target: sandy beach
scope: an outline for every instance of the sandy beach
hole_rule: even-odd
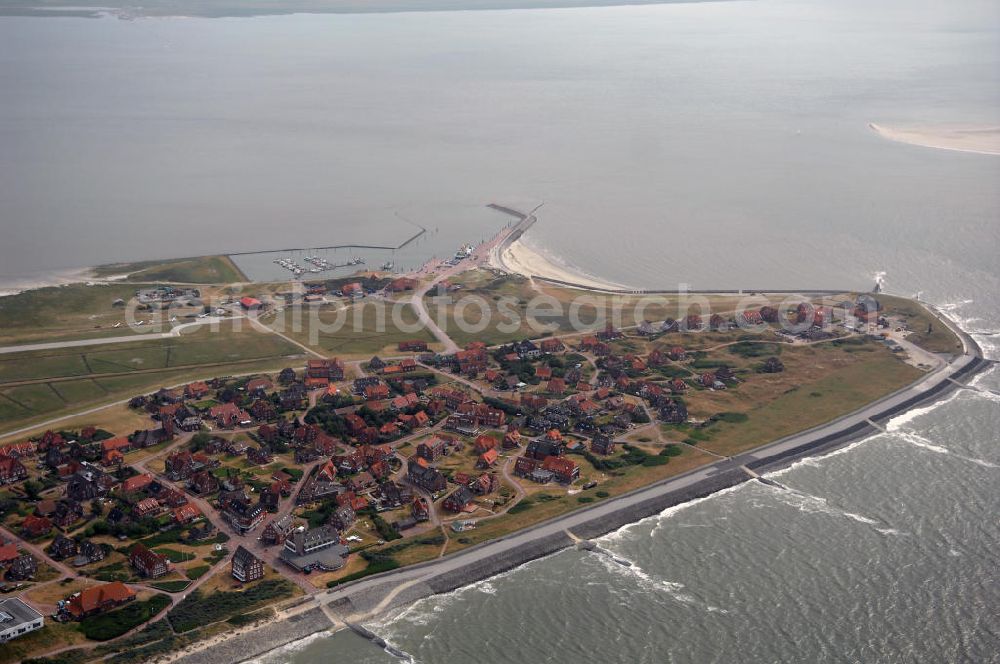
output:
[[[1000,155],[1000,127],[987,126],[935,125],[919,127],[892,127],[869,123],[869,127],[882,137],[893,141],[926,147],[956,151],[990,155]]]
[[[30,290],[55,286],[61,286],[76,283],[93,281],[93,268],[79,268],[54,272],[42,275],[19,277],[0,277],[0,297],[14,295]]]
[[[494,267],[529,277],[540,277],[559,280],[595,289],[613,290],[630,288],[629,286],[591,276],[573,269],[560,262],[559,260],[529,246],[523,241],[519,239],[502,248],[491,257],[491,263]]]

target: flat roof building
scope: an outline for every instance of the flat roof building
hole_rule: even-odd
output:
[[[0,600],[0,643],[4,643],[28,633],[42,628],[44,624],[44,618],[40,613],[19,599],[15,598]]]
[[[306,572],[316,569],[327,571],[334,571],[342,567],[349,552],[348,548],[340,543],[339,531],[329,525],[309,530],[300,526],[288,535],[280,555],[282,560],[298,571]]]

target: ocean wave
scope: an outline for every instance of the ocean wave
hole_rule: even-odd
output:
[[[895,529],[886,527],[884,523],[877,519],[854,512],[849,511],[831,504],[826,498],[817,496],[793,489],[774,489],[771,493],[774,498],[785,504],[796,508],[805,513],[817,513],[846,518],[868,526],[873,526],[876,531],[885,535],[896,535],[904,533]]]
[[[943,303],[935,306],[940,310],[951,312],[956,310],[961,307],[969,305],[974,303],[974,300],[970,299],[966,299],[956,302]]]
[[[906,412],[892,418],[886,424],[886,431],[890,433],[894,433],[902,428],[902,426],[923,415],[929,413],[942,406],[949,403],[959,397],[962,391],[961,390],[951,393],[946,397],[927,406],[912,409]]]
[[[635,527],[650,523],[654,524],[649,533],[649,537],[655,537],[662,527],[668,524],[673,517],[687,509],[707,501],[733,493],[743,488],[745,483],[733,486],[703,497],[694,499],[668,508],[659,513],[632,524],[629,524],[598,539],[598,541],[610,544],[624,539]]]
[[[984,467],[991,468],[1000,468],[998,464],[981,459],[964,455],[953,451],[930,440],[918,434],[910,432],[898,431],[894,434],[907,442],[920,448],[939,454],[946,455]]]
[[[972,392],[975,396],[984,399],[997,403],[1000,403],[1000,394],[992,391],[980,388],[982,389],[977,389]]]
[[[426,626],[437,619],[437,614],[443,613],[448,607],[468,594],[475,593],[494,595],[498,592],[496,582],[553,556],[566,552],[562,550],[524,563],[511,569],[478,581],[459,587],[447,592],[426,597],[376,618],[365,623],[365,627],[385,638],[385,634],[395,635],[397,630],[405,625]]]
[[[821,466],[823,461],[849,452],[883,435],[883,433],[877,433],[834,450],[826,454],[806,457],[798,460],[784,468],[766,473],[761,476],[771,479],[782,477],[796,469],[804,467],[810,467],[817,468]]]
[[[310,635],[298,640],[289,643],[262,654],[254,658],[242,661],[241,664],[282,664],[290,660],[290,655],[303,651],[314,642],[331,636],[330,632],[324,630]]]
[[[625,566],[617,563],[607,555],[595,555],[602,566],[613,576],[625,578],[646,591],[665,595],[679,603],[699,608],[707,612],[714,613],[727,614],[729,610],[714,606],[700,600],[689,592],[685,592],[685,585],[679,582],[670,581],[649,573],[644,570],[633,561],[628,561],[631,565]]]
[[[982,382],[988,379],[995,380],[999,365],[995,365],[987,370],[976,374],[969,382],[968,385],[978,388]]]

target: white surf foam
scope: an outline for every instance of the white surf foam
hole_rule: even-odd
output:
[[[876,519],[831,505],[827,499],[800,491],[792,489],[783,489],[774,488],[773,496],[782,502],[796,508],[805,513],[817,513],[846,518],[865,525],[873,526],[876,531],[887,535],[903,533],[895,529],[885,527],[883,523]]]
[[[818,456],[812,456],[803,458],[782,469],[772,471],[762,475],[769,479],[779,478],[789,473],[798,468],[807,467],[811,467],[816,468],[821,467],[823,461],[849,452],[885,434],[877,433],[834,450],[826,454]]]
[[[298,640],[289,643],[262,654],[254,658],[242,661],[241,664],[281,664],[290,660],[290,655],[303,651],[315,641],[332,636],[329,631],[324,630],[310,635]]]
[[[628,561],[631,565],[625,566],[615,562],[606,555],[597,555],[604,568],[613,575],[625,578],[646,591],[663,594],[680,603],[704,610],[705,612],[727,614],[728,610],[703,602],[693,595],[685,591],[685,585],[681,583],[667,580],[647,572],[632,561]],[[616,553],[615,555],[623,560],[627,560]]]
[[[611,543],[621,540],[636,526],[652,522],[654,526],[649,533],[649,537],[655,537],[660,529],[668,525],[673,517],[689,508],[715,498],[731,494],[743,488],[746,483],[742,483],[719,491],[708,496],[696,499],[670,507],[655,515],[646,518],[634,524],[629,524],[597,540],[602,542]]]
[[[395,635],[395,627],[405,624],[425,626],[438,619],[436,614],[443,613],[451,604],[461,599],[464,594],[477,592],[494,596],[498,592],[497,582],[531,565],[536,564],[554,555],[558,555],[565,551],[558,551],[546,556],[531,560],[504,572],[454,589],[448,592],[432,595],[385,614],[365,623],[366,627],[388,641],[387,634],[391,636]]]
[[[935,453],[949,456],[984,467],[991,468],[1000,468],[998,464],[981,459],[964,455],[953,451],[917,434],[911,432],[897,431],[896,435],[911,444],[918,447]]]
[[[912,409],[906,412],[892,418],[885,425],[888,432],[893,433],[901,429],[904,425],[921,416],[949,403],[960,396],[961,391],[957,391],[950,394],[946,397],[927,406]]]

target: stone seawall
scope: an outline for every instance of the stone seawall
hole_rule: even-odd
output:
[[[186,664],[232,664],[245,661],[330,628],[332,623],[320,608],[314,608],[307,611],[276,622],[267,623],[252,631],[236,635],[211,647],[181,657],[174,661]]]
[[[681,504],[707,496],[750,480],[752,476],[737,464],[762,472],[783,468],[803,458],[827,452],[878,432],[881,424],[902,413],[936,400],[962,386],[953,380],[969,377],[992,366],[995,362],[979,357],[978,347],[974,347],[975,355],[970,361],[914,396],[896,402],[866,419],[844,424],[843,428],[825,435],[818,432],[802,434],[808,442],[786,449],[772,449],[756,459],[751,452],[742,458],[723,461],[708,467],[710,474],[679,489],[669,490],[584,520],[575,519],[571,534],[584,539],[594,538]],[[430,561],[358,582],[358,588],[345,587],[329,605],[330,612],[339,616],[382,612],[483,580],[571,546],[574,540],[567,532],[552,532],[561,517],[526,529],[525,533],[539,531],[536,536],[514,547],[487,555],[469,555],[467,564],[461,558],[490,543],[485,543],[438,561]],[[262,625],[250,633],[238,635],[205,651],[190,654],[176,660],[187,664],[231,664],[240,662],[333,627],[331,620],[319,607],[290,618]],[[408,585],[401,581],[421,569],[427,571]],[[439,563],[445,569],[437,574],[434,569]],[[661,483],[663,489],[678,477]]]

